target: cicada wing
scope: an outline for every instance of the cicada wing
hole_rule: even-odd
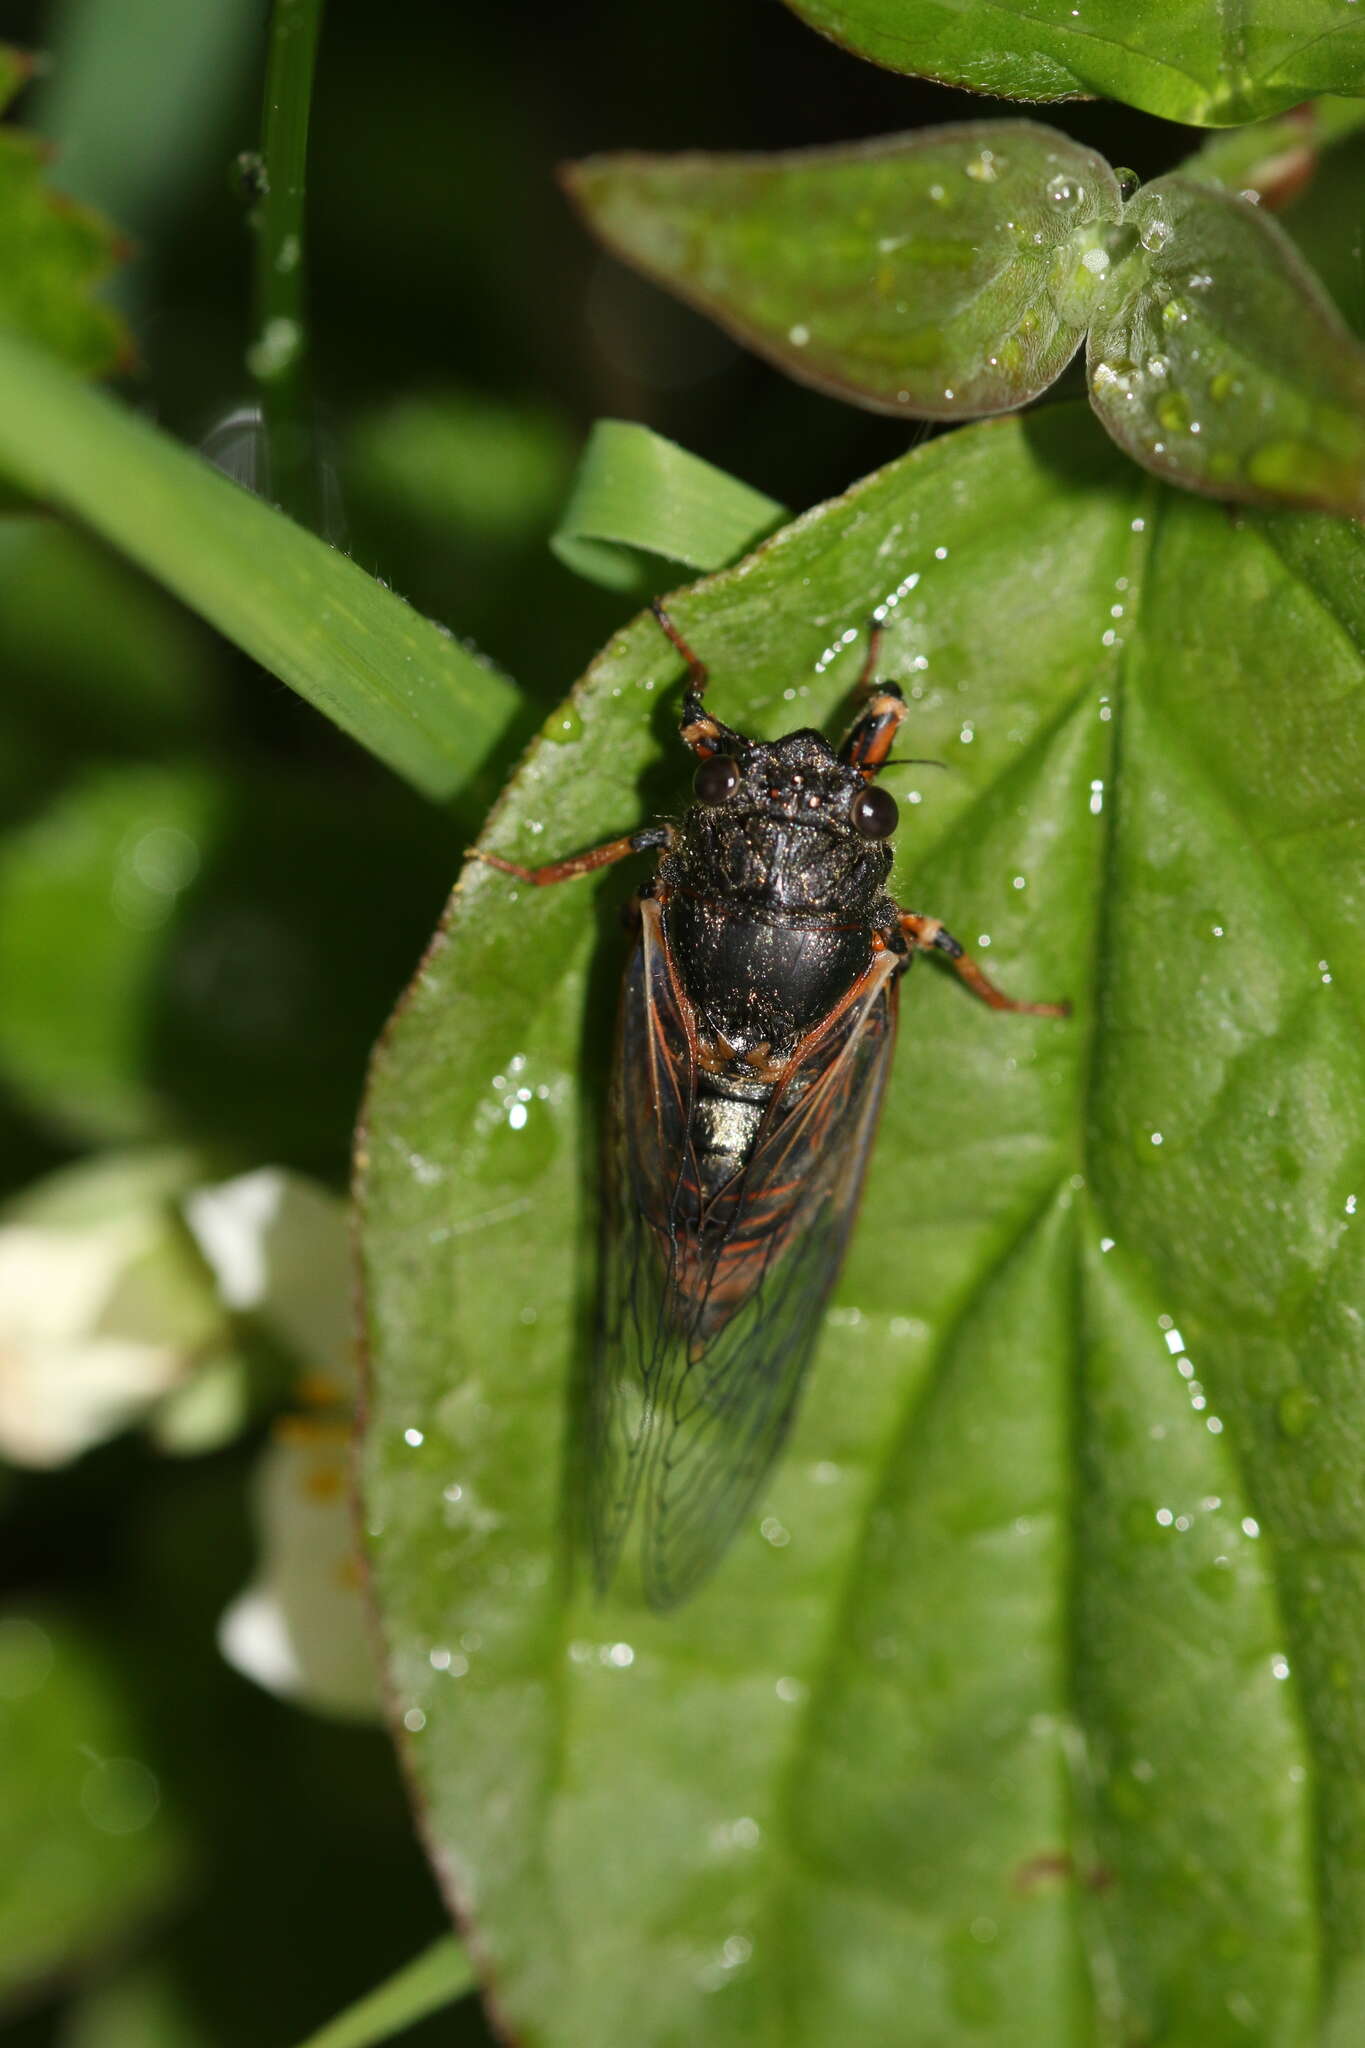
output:
[[[607,1145],[598,1341],[589,1393],[588,1500],[595,1571],[602,1589],[613,1575],[657,1426],[660,1390],[676,1367],[680,1339],[671,1283],[683,1188],[697,1179],[689,1135],[696,1085],[695,1041],[688,1006],[675,980],[656,904],[644,902],[641,936],[627,969],[622,992]]]
[[[710,1264],[706,1288],[679,1307],[691,1337],[673,1346],[656,1392],[651,1451],[643,1483],[643,1565],[647,1597],[660,1608],[682,1601],[714,1568],[754,1501],[792,1425],[805,1375],[818,1341],[824,1307],[839,1271],[850,1234],[894,1044],[896,1008],[893,960],[875,967],[865,988],[771,1105],[747,1171],[716,1204],[725,1244]],[[783,1101],[797,1084],[805,1084],[797,1101]]]
[[[710,1203],[703,1251],[701,1180],[689,1134],[697,1086],[695,1030],[671,963],[656,904],[644,904],[642,937],[624,984],[608,1167],[602,1320],[591,1395],[589,1500],[598,1583],[610,1580],[637,1502],[642,1502],[644,1584],[651,1603],[664,1608],[684,1598],[718,1561],[782,1444],[818,1334],[821,1311],[846,1247],[894,1037],[894,962],[881,958],[827,1029],[814,1037],[770,1105],[746,1172]]]

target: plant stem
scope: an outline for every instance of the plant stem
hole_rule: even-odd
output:
[[[255,272],[256,337],[248,351],[248,364],[261,394],[267,466],[267,489],[278,503],[304,524],[315,525],[318,506],[307,337],[304,211],[310,102],[324,0],[274,0],[262,123],[261,196],[254,218],[257,237]]]

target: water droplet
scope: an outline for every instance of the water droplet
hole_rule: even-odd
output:
[[[1137,173],[1131,168],[1125,167],[1115,167],[1114,176],[1119,188],[1120,197],[1125,203],[1130,200],[1139,188],[1141,181]]]
[[[541,729],[542,737],[558,744],[568,744],[576,741],[582,736],[583,724],[580,715],[571,706],[553,711]]]
[[[808,327],[799,323],[790,327],[788,331],[788,340],[794,347],[803,347],[807,345],[810,339],[810,331]]]
[[[404,1443],[413,1448],[420,1447],[425,1441],[423,1430],[413,1427],[404,1429]]]
[[[980,182],[987,183],[996,181],[998,174],[996,153],[988,148],[982,148],[976,157],[965,165],[966,176]]]
[[[1056,205],[1069,208],[1078,204],[1084,199],[1084,188],[1065,173],[1058,173],[1048,180],[1045,188],[1048,198]]]
[[[421,1732],[425,1727],[427,1718],[423,1710],[419,1707],[413,1707],[404,1712],[403,1721],[404,1726],[409,1732],[416,1733]]]
[[[1162,323],[1169,330],[1173,330],[1185,324],[1188,318],[1188,310],[1180,299],[1172,297],[1162,307]]]
[[[1270,1660],[1271,1675],[1277,1680],[1282,1681],[1289,1679],[1291,1669],[1289,1661],[1282,1653],[1277,1653]]]
[[[1169,222],[1159,215],[1153,215],[1142,227],[1139,238],[1143,247],[1150,253],[1156,253],[1162,250],[1170,240],[1172,231]]]
[[[277,316],[268,320],[258,339],[247,350],[246,360],[248,369],[255,378],[266,382],[279,378],[291,367],[301,352],[303,344],[303,330],[296,320],[283,316]]]
[[[1146,369],[1149,376],[1157,380],[1164,380],[1169,373],[1169,360],[1166,356],[1159,354],[1154,354],[1147,359]]]

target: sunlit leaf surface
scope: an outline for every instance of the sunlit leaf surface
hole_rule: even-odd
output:
[[[1275,113],[1314,93],[1358,93],[1365,89],[1365,29],[1349,0],[1242,0],[1235,6],[1213,6],[1203,0],[1081,0],[996,0],[988,7],[963,6],[951,0],[788,0],[795,12],[832,39],[888,68],[999,95],[1029,100],[1053,100],[1082,95],[1107,96],[1174,120],[1220,127]]]
[[[873,605],[894,600],[884,666],[912,695],[904,749],[949,764],[898,768],[900,898],[946,917],[1012,991],[1074,1000],[1068,1024],[989,1015],[928,965],[910,975],[894,1078],[857,1231],[793,1443],[714,1581],[667,1619],[591,1596],[571,1540],[572,1397],[591,1323],[592,1187],[628,876],[536,894],[472,868],[378,1058],[362,1149],[361,1193],[371,1379],[364,1501],[399,1728],[436,1862],[511,2031],[536,2043],[933,2044],[1356,2042],[1365,2030],[1365,1572],[1362,1567],[1365,836],[1360,810],[1365,566],[1358,528],[1311,515],[1229,514],[1140,474],[1073,407],[938,439],[787,529],[749,562],[675,601],[674,616],[712,662],[716,711],[764,734],[841,715]],[[647,616],[619,635],[513,785],[489,832],[496,848],[533,858],[592,842],[684,800],[689,766],[675,739],[680,664]]]
[[[1247,201],[1176,176],[1146,186],[1127,209],[1135,246],[1112,270],[1102,290],[1087,345],[1093,404],[1114,438],[1145,466],[1196,489],[1251,502],[1297,502],[1357,515],[1365,511],[1365,354],[1279,228]]]
[[[803,380],[875,408],[917,416],[962,418],[1014,408],[1048,387],[1077,349],[1107,260],[1102,229],[1120,215],[1119,189],[1105,160],[1053,129],[1011,120],[951,125],[861,144],[772,156],[599,157],[570,168],[566,181],[596,232],[614,249]]]

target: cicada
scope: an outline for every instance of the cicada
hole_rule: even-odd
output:
[[[975,994],[995,1009],[1060,1017],[1067,1005],[1016,1002],[995,987],[938,918],[904,910],[886,893],[899,807],[878,781],[907,707],[899,687],[877,679],[878,631],[871,631],[857,716],[839,748],[810,728],[764,743],[724,725],[705,708],[706,668],[659,605],[658,622],[688,668],[680,737],[697,759],[692,802],[677,820],[657,822],[593,849],[534,869],[483,853],[490,864],[537,886],[552,885],[649,851],[660,859],[633,902],[639,928],[622,989],[607,1142],[600,1314],[588,1401],[588,1521],[598,1587],[612,1580],[630,1527],[639,1524],[644,1593],[661,1610],[685,1599],[718,1563],[787,1438],[853,1222],[895,1042],[898,985],[917,951],[939,952]]]

